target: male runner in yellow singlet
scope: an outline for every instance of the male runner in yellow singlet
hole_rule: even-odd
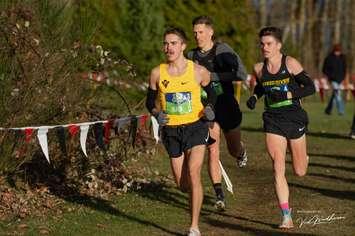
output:
[[[169,155],[172,170],[177,186],[184,191],[189,191],[190,195],[190,205],[191,223],[188,235],[192,236],[196,235],[200,235],[198,224],[203,197],[203,192],[200,175],[202,165],[207,141],[209,137],[208,126],[202,119],[204,117],[214,119],[213,111],[211,109],[212,105],[204,108],[201,102],[201,86],[205,89],[212,104],[214,96],[213,89],[209,87],[210,79],[210,73],[204,68],[185,58],[183,53],[186,47],[186,37],[184,31],[178,28],[172,28],[165,31],[164,36],[164,45],[163,49],[166,56],[166,63],[163,63],[153,69],[150,75],[146,106],[152,115],[156,117],[161,128],[162,141]],[[158,97],[161,109],[157,107],[155,101]],[[209,117],[212,113],[213,117]]]

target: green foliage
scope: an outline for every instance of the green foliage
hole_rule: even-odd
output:
[[[89,44],[96,29],[94,18],[88,15],[86,6],[74,1],[49,1],[15,1],[4,6],[0,14],[0,122],[2,127],[16,127],[61,124],[84,121],[94,118],[107,118],[112,116],[112,112],[127,114],[127,105],[118,86],[114,87],[85,80],[87,73],[92,71],[106,75],[111,74],[111,81],[119,81],[123,78],[129,79],[135,76],[132,66],[127,62],[99,46]],[[17,171],[23,163],[37,156],[43,157],[38,152],[39,147],[35,141],[29,145],[25,144],[23,139],[17,140],[10,132],[0,131],[0,173],[7,174]],[[26,146],[26,151],[22,150],[21,146]],[[60,157],[53,155],[54,159]],[[111,112],[106,112],[107,108]]]
[[[166,9],[164,11],[167,24],[182,27],[186,32],[189,39],[189,48],[194,48],[194,38],[192,30],[192,19],[200,15],[209,15],[213,20],[216,40],[226,42],[237,52],[248,69],[251,69],[256,59],[256,29],[254,21],[254,11],[247,1],[223,0],[225,1],[201,0],[193,0],[189,1],[167,1]]]
[[[217,39],[228,42],[238,53],[249,70],[256,59],[256,35],[254,19],[254,12],[248,1],[236,1],[232,0],[218,1],[206,0],[176,1],[160,0],[162,1],[148,0],[117,0],[109,0],[105,1],[91,0],[85,2],[88,13],[97,19],[99,30],[95,37],[96,42],[117,53],[135,66],[139,79],[146,80],[146,76],[150,73],[151,68],[160,63],[163,58],[162,49],[162,36],[164,31],[167,26],[177,26],[183,28],[189,36],[189,48],[194,48],[194,43],[191,22],[193,18],[199,15],[209,15],[215,20],[215,28]]]
[[[161,9],[162,2],[153,0],[110,0],[103,2],[93,0],[91,3],[100,19],[100,32],[97,36],[97,41],[101,43],[107,48],[109,48],[134,64],[140,78],[145,80],[147,75],[152,67],[159,63],[161,59],[161,49],[162,35],[164,24],[164,18]]]

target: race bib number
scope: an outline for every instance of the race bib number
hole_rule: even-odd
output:
[[[272,102],[268,96],[266,96],[268,106],[272,108],[278,108],[280,107],[292,105],[292,100],[286,100],[275,103],[272,103]],[[288,86],[286,85],[282,85],[278,87],[274,87],[266,89],[266,91],[278,90],[281,91],[287,92],[288,90]]]
[[[192,112],[192,100],[191,93],[189,92],[182,92],[178,93],[168,93],[165,95],[166,103],[166,109],[165,109],[168,114],[175,115],[180,115],[187,114]]]

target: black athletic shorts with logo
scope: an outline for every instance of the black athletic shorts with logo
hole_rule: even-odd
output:
[[[218,96],[216,103],[214,108],[215,108],[216,121],[225,132],[235,128],[239,126],[241,124],[242,118],[242,114],[240,110],[239,105],[234,96],[235,95],[229,94],[225,94],[225,93]]]
[[[280,135],[289,139],[296,139],[300,137],[307,132],[308,118],[307,113],[301,108],[299,109],[279,112],[271,111],[266,111],[263,113],[264,129],[265,133],[271,133]]]
[[[195,146],[200,145],[206,145],[209,138],[209,134],[208,127],[207,123],[200,120],[189,124],[184,125],[170,126],[163,126],[161,130],[162,143],[163,143],[168,153],[171,158],[175,158],[181,156],[183,152]]]

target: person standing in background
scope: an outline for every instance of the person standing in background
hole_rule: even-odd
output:
[[[340,87],[346,76],[346,60],[345,56],[342,52],[340,44],[335,44],[331,53],[325,58],[322,71],[327,78],[330,83],[332,87],[332,94],[327,106],[325,110],[325,114],[330,115],[332,111],[333,105],[335,103],[339,115],[343,115],[345,111],[344,104]]]

